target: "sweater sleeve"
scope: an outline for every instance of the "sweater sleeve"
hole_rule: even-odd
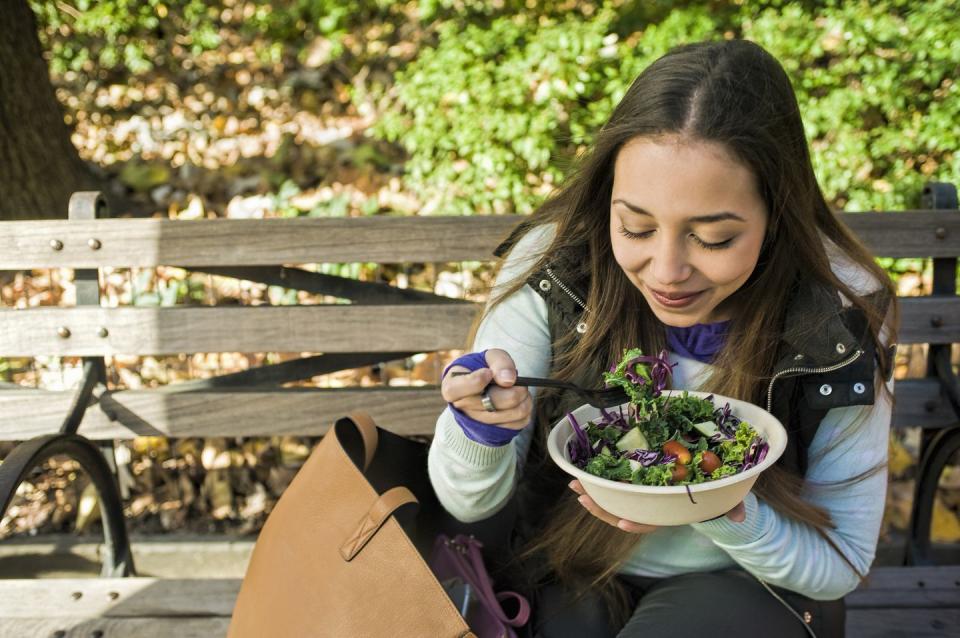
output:
[[[439,416],[428,456],[428,469],[431,482],[441,504],[453,516],[463,522],[473,522],[487,518],[497,512],[509,500],[530,445],[533,427],[528,426],[506,446],[490,447],[467,438],[447,408]],[[487,313],[480,325],[471,349],[476,352],[491,348],[503,349],[512,357],[521,376],[546,376],[549,372],[551,349],[546,303],[534,290],[525,285]],[[551,241],[553,228],[539,227],[531,230],[519,241],[506,258],[496,280],[491,298],[529,270]],[[535,388],[529,390],[535,398]]]
[[[809,448],[809,463],[803,497],[828,511],[836,528],[825,533],[861,574],[866,574],[875,556],[885,502],[887,479],[886,466],[892,406],[889,396],[880,390],[874,405],[834,408],[826,414]],[[740,524],[723,517],[714,521],[693,524],[695,529],[709,538],[749,572],[767,582],[819,600],[835,600],[855,590],[860,578],[812,526],[782,515],[750,492],[745,500],[746,519]],[[884,382],[878,376],[875,387],[880,389]],[[852,480],[865,473],[867,478]],[[892,392],[892,379],[886,388]]]

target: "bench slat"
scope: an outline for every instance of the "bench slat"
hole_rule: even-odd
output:
[[[960,627],[960,609],[906,609],[893,608],[889,609],[849,610],[846,617],[846,638],[944,638],[957,636],[957,627]]]
[[[944,210],[932,211],[909,210],[901,211],[842,213],[841,219],[875,255],[885,257],[955,257],[960,255],[960,215],[955,211]],[[937,229],[943,229],[943,239],[938,237]]]
[[[929,297],[899,297],[901,312],[901,327],[899,343],[904,344],[916,344],[920,343],[943,344],[960,342],[960,296],[946,297]]]
[[[0,356],[35,356],[39,355],[84,356],[123,354],[171,354],[189,352],[388,352],[428,351],[462,348],[477,310],[475,304],[416,304],[371,306],[338,305],[233,307],[108,308],[88,307],[65,308],[53,307],[0,311]],[[70,332],[69,338],[60,337],[57,330],[66,326]],[[108,330],[107,338],[97,336],[101,326]]]
[[[240,579],[168,579],[142,578],[92,579],[22,579],[0,580],[0,633],[4,636],[3,626],[24,628],[42,620],[55,623],[42,628],[51,633],[56,630],[72,628],[88,632],[107,627],[110,621],[134,623],[138,618],[168,628],[180,622],[186,631],[193,630],[192,621],[222,621],[201,625],[218,635],[224,630],[240,587]],[[945,636],[960,624],[960,599],[957,595],[960,567],[955,566],[917,568],[889,567],[873,569],[869,583],[847,597],[848,610],[847,621],[848,635],[860,638],[879,636]],[[913,593],[922,589],[933,595],[923,601]],[[944,597],[930,605],[930,598]],[[126,635],[151,635],[138,632]]]
[[[446,405],[436,387],[395,387],[383,388],[294,389],[253,391],[224,389],[185,393],[167,393],[152,390],[116,392],[101,398],[102,407],[91,407],[86,413],[79,432],[92,439],[128,439],[138,436],[192,437],[197,436],[268,436],[280,434],[320,435],[326,432],[332,422],[353,410],[362,407],[384,428],[402,435],[432,435],[438,416]],[[21,440],[58,431],[72,399],[70,392],[43,392],[28,390],[0,390],[0,414],[5,415],[0,426],[0,440]],[[111,421],[103,410],[114,412],[118,421]]]
[[[858,593],[863,591],[902,590],[906,588],[929,589],[954,589],[960,595],[960,565],[940,565],[936,566],[915,566],[905,567],[893,566],[875,567],[870,571],[867,582],[858,589]],[[960,597],[955,598],[956,606],[960,607]]]
[[[146,577],[124,578],[0,579],[0,618],[88,618],[93,617],[130,618],[155,616],[166,617],[229,617],[239,590],[240,579],[162,579]],[[117,594],[114,600],[110,594]]]
[[[244,266],[326,262],[436,262],[492,259],[492,250],[524,216],[504,216],[371,217],[367,218],[318,219],[312,218],[240,220],[223,219],[184,221],[153,219],[110,219],[86,221],[29,221],[5,222],[0,237],[0,269],[23,269],[51,267],[156,266]],[[892,211],[888,212],[842,213],[841,218],[876,255],[888,257],[950,257],[960,255],[960,214],[940,211]],[[89,238],[100,239],[101,249],[94,251],[87,246]],[[56,238],[64,244],[60,251],[51,250],[49,243]],[[945,231],[942,239],[937,237],[937,228]]]
[[[900,379],[895,382],[895,403],[892,422],[893,428],[918,427],[929,429],[937,429],[951,426],[957,422],[957,417],[948,403],[941,394],[939,382],[933,379]]]
[[[439,217],[384,217],[321,219],[316,218],[240,220],[225,219],[184,221],[153,219],[110,219],[87,221],[38,221],[4,222],[0,240],[0,269],[24,269],[48,267],[72,267],[95,268],[104,266],[147,267],[158,265],[189,266],[250,266],[306,263],[375,262],[384,263],[492,260],[492,250],[520,220],[519,216]],[[86,243],[93,237],[101,241],[101,247],[94,252]],[[62,250],[56,251],[49,246],[55,238],[63,243]]]
[[[217,618],[179,618],[146,617],[142,618],[105,619],[87,618],[34,618],[0,619],[0,636],[19,637],[38,637],[87,638],[98,636],[105,638],[124,638],[128,637],[145,638],[216,638],[226,636],[230,621],[229,617]],[[92,633],[98,630],[103,633],[99,634]]]
[[[470,326],[478,310],[476,304],[412,304],[369,306],[356,305],[179,307],[151,308],[45,307],[20,310],[0,310],[0,356],[93,356],[123,354],[168,354],[202,352],[396,352],[456,349],[464,347]],[[960,342],[960,297],[903,297],[900,344]],[[69,328],[70,338],[59,337],[58,328]],[[108,330],[107,338],[97,336],[101,326]]]
[[[174,437],[221,436],[322,435],[335,419],[362,405],[383,427],[399,434],[429,436],[433,434],[437,417],[445,406],[436,386],[416,387],[248,390],[244,389],[215,389],[185,393],[172,393],[161,390],[142,390],[114,392],[102,396],[99,405],[87,409],[80,432],[93,439],[128,439],[140,435],[158,435]],[[71,403],[72,393],[64,391],[44,391],[25,388],[0,390],[0,414],[5,415],[0,426],[0,440],[22,440],[57,431]],[[939,397],[936,381],[911,378],[897,382],[895,390],[897,397],[893,420],[894,427],[942,427],[956,422],[950,410]],[[930,414],[924,409],[924,402],[929,399],[937,401],[937,409]],[[107,413],[115,415],[117,421],[111,421]]]
[[[923,608],[927,609],[947,607],[960,608],[960,565],[916,567],[882,567],[871,570],[868,581],[845,598],[849,609]]]

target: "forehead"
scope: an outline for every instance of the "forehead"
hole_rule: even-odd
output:
[[[646,210],[657,218],[679,219],[723,211],[734,211],[748,218],[765,216],[765,210],[754,176],[750,170],[735,160],[721,145],[707,142],[682,142],[674,138],[652,140],[640,138],[627,143],[618,154],[615,165],[612,199],[623,199]]]

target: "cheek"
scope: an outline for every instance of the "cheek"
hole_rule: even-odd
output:
[[[759,255],[759,246],[753,246],[741,250],[729,251],[725,254],[710,257],[710,264],[702,270],[710,279],[714,283],[719,286],[739,286],[748,278],[755,268]]]
[[[635,252],[620,238],[616,236],[611,236],[611,248],[615,260],[622,269],[628,271],[633,269],[632,264],[636,261],[635,256]]]

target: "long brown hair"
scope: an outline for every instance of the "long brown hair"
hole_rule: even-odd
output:
[[[674,48],[641,73],[559,189],[520,226],[526,231],[542,225],[553,225],[556,233],[544,257],[492,299],[485,312],[521,288],[530,274],[544,266],[549,255],[575,250],[586,257],[581,267],[591,275],[586,301],[588,330],[582,335],[563,335],[554,346],[553,377],[583,382],[597,361],[608,366],[624,348],[639,346],[647,353],[658,352],[666,345],[665,329],[614,260],[609,237],[609,209],[616,156],[633,139],[676,136],[685,141],[718,143],[738,162],[752,171],[769,214],[766,242],[750,279],[733,295],[735,307],[751,309],[732,318],[725,345],[714,361],[714,372],[702,388],[765,406],[764,392],[776,362],[788,300],[798,286],[815,281],[840,292],[864,313],[878,354],[880,372],[884,379],[892,364],[879,338],[886,311],[891,312],[884,341],[894,342],[897,322],[895,291],[887,275],[829,207],[816,180],[797,102],[788,77],[776,59],[754,42],[733,40],[690,44]],[[598,520],[579,506],[571,492],[560,490],[556,505],[546,513],[535,541],[522,554],[527,558],[540,552],[539,566],[576,590],[602,592],[617,620],[626,620],[625,595],[613,576],[641,539]],[[828,512],[800,498],[803,479],[777,467],[762,474],[753,491],[783,515],[811,524],[855,570],[859,571],[825,534],[833,525]],[[881,283],[882,305],[861,297],[834,275],[824,245],[823,236]],[[538,397],[535,439],[523,480],[556,484],[565,480],[545,458],[543,441],[550,426],[541,408],[546,392]],[[883,469],[881,465],[851,480],[858,480]]]

